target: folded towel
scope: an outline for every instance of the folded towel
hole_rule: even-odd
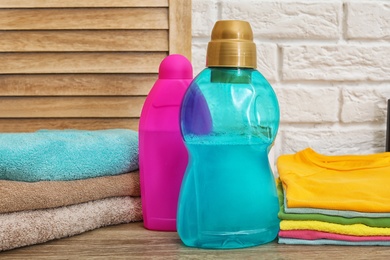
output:
[[[139,172],[133,172],[114,176],[109,176],[69,181],[53,181],[31,182],[7,181],[0,181],[0,192],[1,196],[0,203],[0,213],[14,212],[27,210],[51,208],[64,206],[112,197],[127,196],[140,196]]]
[[[277,188],[278,192],[278,196],[280,205],[280,209],[278,215],[281,220],[314,220],[326,222],[346,225],[357,224],[362,224],[373,227],[390,227],[390,217],[370,217],[370,215],[375,214],[385,214],[383,213],[362,213],[368,217],[351,217],[343,211],[338,211],[341,216],[337,216],[329,215],[318,213],[299,213],[301,214],[293,213],[287,213],[285,210],[283,189],[279,180],[278,182]],[[314,211],[317,209],[311,209]],[[302,209],[301,207],[297,209]],[[348,216],[343,216],[345,214]],[[387,214],[390,216],[390,213]],[[296,208],[292,208],[295,210]]]
[[[345,235],[326,232],[311,230],[292,230],[284,231],[286,230],[281,230],[278,235],[279,237],[286,238],[300,239],[311,240],[325,239],[332,240],[338,240],[355,242],[370,241],[386,241],[390,242],[390,236],[359,236]]]
[[[52,240],[71,236],[105,226],[138,221],[142,221],[142,213],[140,197],[116,197],[69,206],[42,210],[24,211],[4,214],[0,214],[0,251],[8,250],[19,247],[41,243]]]
[[[390,183],[390,153],[382,153],[366,155],[327,156],[319,154],[309,148],[292,155],[283,155],[278,158],[277,165],[280,178],[283,184],[287,199],[286,204],[289,208],[302,207],[336,210],[346,210],[362,212],[371,212],[375,213],[390,212],[390,203],[387,202],[390,195],[390,189],[382,183]]]
[[[295,239],[287,238],[278,238],[278,243],[282,244],[297,245],[295,244],[308,245],[336,245],[357,246],[388,246],[390,245],[390,241],[368,241],[352,242],[350,241],[332,240],[325,239],[313,240]]]
[[[339,234],[361,236],[390,236],[390,228],[374,227],[370,227],[362,224],[344,225],[324,222],[318,221],[302,221],[282,220],[280,223],[280,230],[311,230],[327,232]]]
[[[4,133],[0,134],[0,179],[6,180],[25,181],[31,182],[38,181],[50,181],[73,180],[126,173],[138,169],[138,135],[135,131],[123,129],[110,129],[108,130],[87,131],[85,130],[43,130],[32,133]]]

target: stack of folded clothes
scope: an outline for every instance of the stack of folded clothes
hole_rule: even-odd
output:
[[[138,134],[134,131],[122,129],[111,129],[94,131],[72,130],[43,130],[32,133],[0,133],[0,251],[41,243],[51,240],[75,235],[90,230],[105,226],[142,220],[138,166]]]
[[[277,165],[279,174],[278,187],[280,206],[279,218],[281,219],[278,242],[282,244],[304,244],[317,245],[322,244],[345,245],[390,245],[390,152],[366,155],[348,155],[328,156],[319,154],[309,148],[292,155],[283,155],[278,158]]]

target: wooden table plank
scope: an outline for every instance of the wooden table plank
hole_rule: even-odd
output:
[[[362,259],[387,259],[390,254],[390,247],[366,246],[314,246],[292,245],[282,245],[275,242],[250,248],[229,250],[215,250],[191,248],[184,246],[181,242],[176,232],[165,232],[149,231],[143,228],[143,222],[126,224],[98,229],[76,236],[53,241],[42,244],[6,251],[0,254],[1,260],[10,259],[113,259],[211,259],[265,259],[269,260],[278,259],[289,259],[293,260],[312,259],[351,259],[355,260]]]

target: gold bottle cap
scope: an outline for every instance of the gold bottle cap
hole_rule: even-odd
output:
[[[206,65],[208,67],[230,67],[253,68],[257,68],[256,51],[256,46],[253,40],[253,33],[250,25],[247,21],[233,20],[220,20],[215,23],[212,31],[211,40],[208,44],[207,52]]]

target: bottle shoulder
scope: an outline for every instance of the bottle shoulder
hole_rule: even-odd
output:
[[[191,89],[195,89],[208,92],[221,91],[221,88],[228,88],[229,90],[236,89],[246,89],[250,90],[254,94],[259,93],[259,95],[263,95],[264,93],[268,93],[271,95],[275,95],[273,88],[267,80],[258,70],[252,69],[221,68],[207,68],[203,70],[195,77],[190,86]]]

